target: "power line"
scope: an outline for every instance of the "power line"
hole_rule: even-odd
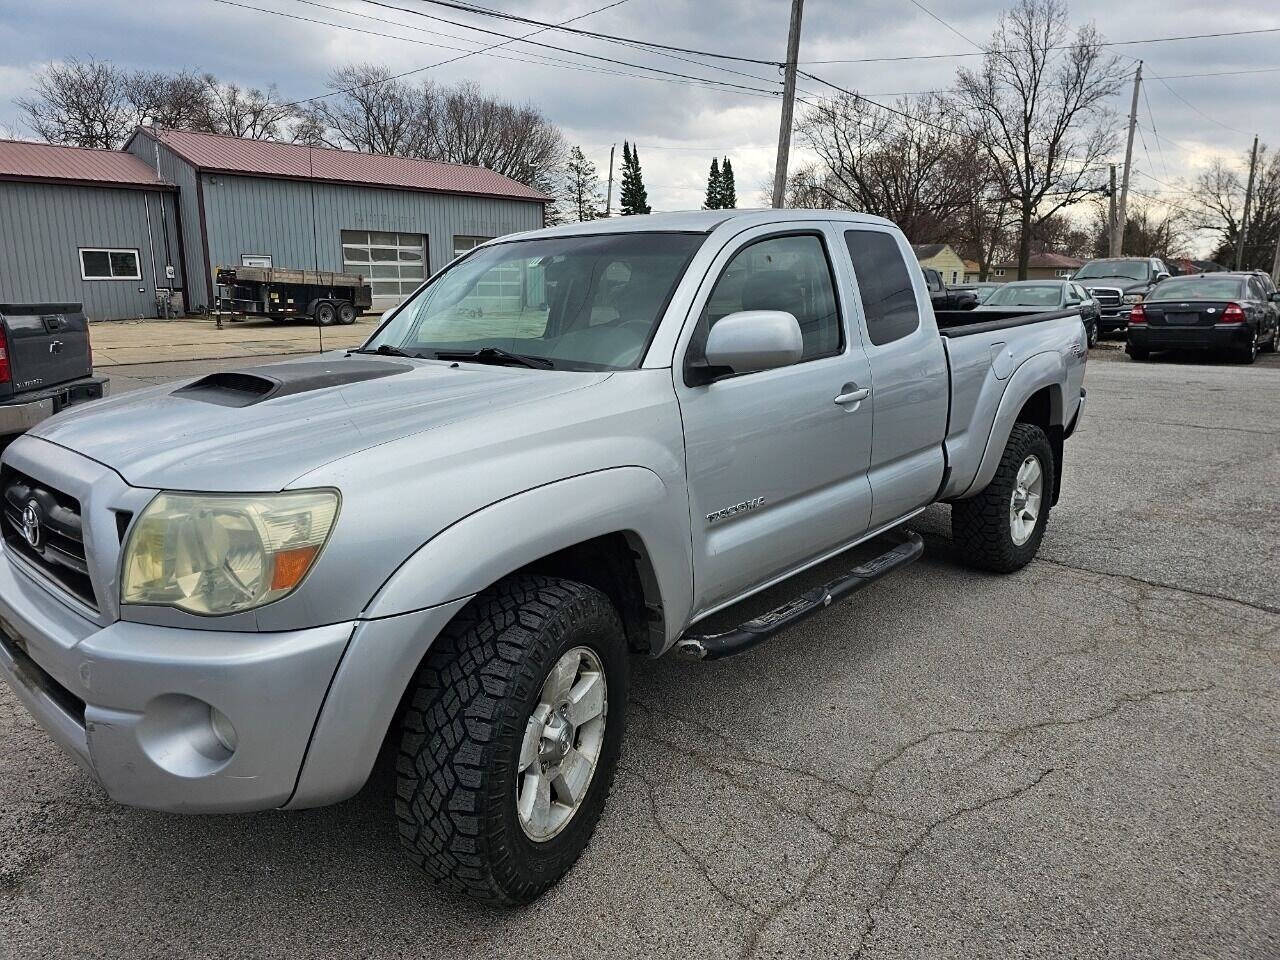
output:
[[[1162,80],[1241,75],[1274,72],[1280,72],[1280,66],[1272,67],[1227,71],[1209,72],[1159,76],[1153,78]]]
[[[419,10],[402,7],[377,0],[362,0],[366,4],[386,8],[467,29],[503,38],[507,41],[517,41],[531,45],[617,65],[644,70],[679,78],[757,92],[771,92],[730,82],[701,77],[695,77],[666,69],[617,59],[505,34],[497,31],[425,13]],[[418,0],[425,3],[433,3],[474,12],[483,12],[509,19],[532,24],[548,29],[560,29],[559,25],[502,14],[482,8],[474,8],[441,0]],[[609,38],[617,42],[627,42],[627,38]],[[686,52],[701,53],[698,51],[686,51],[679,48],[670,48]],[[717,54],[702,53],[706,56],[721,56]],[[583,32],[575,29],[570,32]]]
[[[551,66],[643,79],[655,80],[701,86],[723,91],[770,98],[777,96],[776,91],[752,87],[712,78],[699,77],[540,43],[477,28],[467,27],[503,37],[505,41],[481,49],[471,50],[373,31],[350,25],[331,22],[252,5],[234,0],[211,0],[213,2],[258,13],[267,14],[384,38],[461,51],[463,55],[408,70],[373,81],[290,102],[282,106],[300,106],[333,96],[357,91],[447,65],[477,54],[484,54],[538,65]],[[658,76],[594,69],[586,65],[567,62],[561,64],[517,59],[512,57],[489,53],[493,49],[515,41],[523,42],[614,64],[662,74]]]
[[[971,45],[984,54],[986,49],[971,39],[917,0],[911,0],[911,3],[945,28]]]
[[[1145,44],[1274,33],[1280,32],[1280,27],[1215,33],[1103,42],[1097,45],[1106,47]],[[887,62],[942,59],[978,56],[997,51],[993,49],[982,53],[969,52],[883,57],[801,61],[807,65]],[[1073,49],[1077,44],[1062,44],[1047,47],[1046,50]]]
[[[1201,110],[1171,87],[1164,79],[1159,80],[1165,88],[1175,97],[1199,115],[1225,129],[1247,136],[1252,135],[1244,131],[1238,129],[1220,121]]]
[[[560,24],[549,23],[468,3],[453,2],[453,0],[416,0],[420,2],[458,10],[474,14],[494,17],[506,20],[589,37],[596,39],[727,60],[779,67],[785,66],[781,61],[747,57],[683,47],[575,28],[570,28]],[[406,12],[413,12],[401,7]]]
[[[1151,123],[1153,134],[1156,134],[1156,126],[1147,91],[1147,85],[1143,85],[1142,92],[1149,119]],[[1155,140],[1163,171],[1166,176],[1170,176],[1160,141],[1157,136]],[[1145,135],[1143,139],[1144,153],[1146,150]]]

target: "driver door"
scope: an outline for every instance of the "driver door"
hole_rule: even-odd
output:
[[[695,616],[703,615],[842,546],[867,531],[871,513],[871,491],[867,473],[871,455],[872,405],[865,399],[843,399],[871,386],[868,362],[832,264],[831,249],[839,240],[824,222],[799,222],[753,229],[737,236],[722,250],[704,280],[677,352],[673,371],[684,427],[694,555]],[[699,359],[708,330],[723,317],[742,310],[783,310],[797,317],[805,344],[801,361],[791,366],[727,377],[701,386],[688,375],[688,363]]]

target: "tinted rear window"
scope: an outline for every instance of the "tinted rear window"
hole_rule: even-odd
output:
[[[889,233],[867,230],[847,230],[844,235],[853,264],[871,342],[876,345],[886,344],[906,336],[919,327],[919,312],[910,274],[897,244]]]
[[[1154,301],[1205,299],[1211,300],[1239,298],[1243,296],[1244,282],[1237,278],[1209,278],[1189,277],[1166,280],[1154,289],[1147,299]]]

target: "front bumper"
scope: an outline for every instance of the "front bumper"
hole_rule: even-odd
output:
[[[1119,307],[1106,307],[1102,309],[1098,323],[1099,331],[1110,331],[1124,328],[1129,322],[1131,311],[1131,305],[1123,305]]]
[[[108,378],[88,377],[40,390],[19,394],[0,403],[0,435],[5,436],[22,433],[44,420],[70,406],[100,398],[107,394]]]
[[[1133,347],[1153,351],[1177,349],[1200,350],[1225,350],[1247,346],[1256,333],[1249,324],[1217,324],[1210,326],[1152,326],[1148,324],[1138,324],[1129,326],[1128,343]]]
[[[0,554],[0,672],[17,697],[49,733],[117,802],[177,812],[230,812],[280,807],[293,794],[316,720],[355,625],[344,623],[285,633],[241,633],[179,629],[120,621],[102,627],[63,604],[6,553]],[[224,714],[235,729],[231,750],[219,739],[211,719],[211,707]]]

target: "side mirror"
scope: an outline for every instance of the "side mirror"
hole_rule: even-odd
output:
[[[1164,272],[1160,272],[1156,274],[1153,282],[1157,283],[1161,282],[1170,278],[1170,274]]]
[[[724,317],[714,324],[708,335],[704,351],[707,382],[724,373],[743,374],[792,365],[800,361],[803,353],[803,341],[799,325],[795,317],[788,312],[759,310],[737,312]]]
[[[1269,299],[1274,302],[1280,302],[1280,290],[1275,292],[1271,293]]]

